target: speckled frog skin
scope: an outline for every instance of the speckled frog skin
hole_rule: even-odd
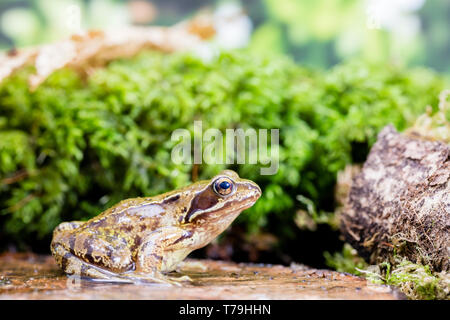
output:
[[[163,274],[174,270],[181,261],[192,251],[205,246],[225,230],[242,211],[252,206],[262,194],[257,184],[249,180],[241,179],[234,171],[226,170],[210,180],[200,181],[183,188],[153,197],[128,199],[121,202],[88,221],[64,222],[55,228],[51,245],[51,251],[58,265],[68,274],[106,280],[129,281],[146,280],[160,282],[170,282],[177,281]]]

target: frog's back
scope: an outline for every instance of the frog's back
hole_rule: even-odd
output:
[[[134,234],[152,231],[167,223],[165,220],[171,216],[167,214],[167,208],[158,201],[157,197],[153,198],[133,198],[124,200],[91,219],[81,226],[82,229],[89,230],[96,233],[97,232],[111,234]]]

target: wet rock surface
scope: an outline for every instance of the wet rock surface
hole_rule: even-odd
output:
[[[239,264],[228,262],[205,260],[188,260],[179,270],[180,275],[188,275],[193,281],[179,287],[162,284],[124,284],[100,283],[83,279],[68,278],[57,266],[51,256],[28,253],[2,253],[0,257],[0,299],[188,299],[405,299],[403,295],[391,287],[371,284],[364,279],[355,276],[327,270],[312,269],[304,266],[294,264],[289,267],[277,265]]]

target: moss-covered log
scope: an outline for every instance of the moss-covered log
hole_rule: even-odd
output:
[[[406,257],[410,260],[418,263],[427,264],[435,271],[449,271],[450,241],[450,146],[444,142],[427,140],[418,135],[399,134],[392,126],[387,126],[379,133],[377,141],[372,148],[361,172],[354,178],[347,202],[341,214],[341,229],[347,240],[369,263],[378,263],[388,260],[394,264],[393,257],[397,255]]]

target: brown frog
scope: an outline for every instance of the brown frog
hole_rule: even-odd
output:
[[[163,274],[175,270],[177,266],[192,251],[205,246],[225,230],[242,211],[252,206],[262,194],[257,184],[249,180],[241,179],[234,171],[226,170],[210,180],[200,181],[183,188],[153,197],[128,199],[121,202],[88,221],[64,222],[55,228],[51,245],[51,251],[57,263],[67,274],[112,281],[122,281],[129,282],[146,281],[174,283],[181,278],[170,277]]]

